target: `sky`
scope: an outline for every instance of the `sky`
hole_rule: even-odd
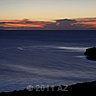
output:
[[[55,30],[78,30],[82,29],[89,30],[95,29],[96,31],[96,0],[0,0],[0,29],[36,29],[45,29],[50,30],[48,29]]]
[[[0,0],[0,19],[21,19],[26,18],[34,20],[41,20],[45,21],[49,20],[65,18],[80,18],[91,17],[95,17],[96,15],[96,0]]]

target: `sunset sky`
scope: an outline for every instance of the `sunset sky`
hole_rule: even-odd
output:
[[[95,18],[96,16],[96,0],[0,0],[0,20],[19,20],[28,19],[34,21],[50,21],[55,20],[68,18],[69,19],[86,18]],[[85,22],[79,23],[85,25],[83,24],[90,26],[88,25],[93,24],[96,28],[96,22],[90,21],[92,22],[87,23]],[[40,25],[36,24],[32,27],[41,27],[42,25],[42,24]],[[24,26],[22,27],[29,26],[30,28],[30,24],[28,25],[29,24],[25,25],[21,25]],[[11,24],[10,24],[7,26],[15,26]],[[19,25],[21,24],[17,25],[17,26],[21,26]]]
[[[50,20],[64,18],[80,18],[91,17],[95,17],[96,15],[96,0],[0,0],[0,19],[17,19],[28,18],[34,20]]]

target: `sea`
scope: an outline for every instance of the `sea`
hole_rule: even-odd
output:
[[[85,52],[87,48],[94,47],[96,46],[96,31],[94,30],[89,30],[91,31],[85,30],[69,30],[71,31],[65,30],[38,30],[0,30],[0,92],[4,91],[2,92],[17,90],[21,90],[30,86],[30,85],[34,87],[39,86],[47,86],[66,85],[70,85],[78,83],[89,82],[96,80],[96,61],[86,60],[88,59],[84,56],[84,52]]]

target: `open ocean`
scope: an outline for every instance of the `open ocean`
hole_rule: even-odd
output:
[[[3,91],[9,91],[23,89],[30,85],[34,86],[39,85],[64,85],[68,85],[77,83],[81,82],[92,81],[96,80],[96,61],[92,61],[85,59],[87,58],[83,55],[87,47],[88,48],[96,46],[96,31],[47,31],[27,31],[29,30],[23,31],[25,30],[20,31],[16,30],[17,31],[6,31],[0,30],[0,92]]]

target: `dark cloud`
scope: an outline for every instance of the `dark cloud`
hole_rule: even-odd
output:
[[[76,19],[59,19],[59,20],[55,20],[57,22],[52,24],[47,24],[47,25],[45,25],[45,28],[48,28],[48,29],[57,29],[57,30],[92,30],[92,29],[96,29],[96,27],[91,24],[93,21],[95,22],[94,20],[96,20],[95,18],[94,19],[90,19],[90,20],[89,19],[86,19],[86,20],[85,19],[84,20],[82,19],[82,20],[80,19],[80,20],[76,20]],[[84,22],[91,22],[90,24],[84,23]],[[83,23],[82,23],[83,22]]]
[[[4,28],[4,26],[0,26],[0,30],[3,30]]]
[[[28,19],[18,20],[0,21],[0,29],[11,29],[9,30],[13,29],[17,30],[19,29],[24,30],[22,29],[27,30],[96,30],[96,18],[85,18],[81,19],[60,19],[53,21],[48,22],[44,21],[46,22],[42,21],[32,21]]]
[[[75,28],[72,28],[75,26],[73,24],[77,22],[76,20],[66,19],[62,19],[60,20],[56,20],[56,24],[59,29],[64,30],[62,29],[68,30],[66,29],[70,30]]]
[[[52,23],[50,24],[45,24],[44,27],[46,29],[57,30],[58,29],[56,23]]]
[[[45,27],[50,28],[48,29],[52,28],[50,29],[54,28],[52,29],[63,30],[75,30],[84,29],[84,26],[80,25],[82,24],[77,24],[78,22],[76,20],[72,19],[59,19],[61,20],[56,20],[56,23],[50,24],[45,25]]]

